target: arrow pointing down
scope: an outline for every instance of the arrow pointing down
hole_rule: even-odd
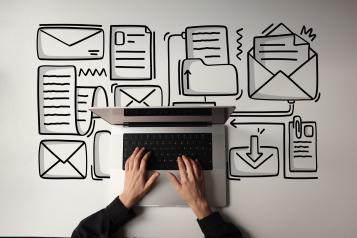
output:
[[[250,139],[250,153],[246,153],[246,155],[253,161],[255,162],[264,154],[259,152],[259,143],[258,136],[251,136]]]

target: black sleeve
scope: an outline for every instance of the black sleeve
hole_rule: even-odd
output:
[[[215,212],[200,220],[197,219],[199,225],[206,238],[242,238],[242,234],[241,233],[237,227],[230,223],[226,223],[218,212]]]
[[[132,209],[127,209],[117,197],[105,208],[95,213],[81,221],[77,227],[72,234],[72,238],[86,238],[110,237],[119,230],[120,227],[135,216],[135,214]]]

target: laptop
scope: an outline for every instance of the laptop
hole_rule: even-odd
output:
[[[200,107],[178,107],[167,107],[123,108],[119,107],[91,108],[91,111],[112,125],[111,133],[112,143],[112,160],[111,181],[120,191],[124,187],[125,163],[126,159],[130,156],[135,147],[144,147],[152,153],[147,165],[149,175],[158,170],[161,174],[153,189],[140,201],[139,206],[163,206],[167,207],[180,206],[186,206],[165,174],[169,171],[179,177],[179,173],[176,160],[178,155],[186,155],[193,159],[198,159],[203,170],[205,180],[206,196],[210,205],[214,207],[223,207],[227,205],[226,164],[226,131],[224,125],[235,108],[234,106]]]

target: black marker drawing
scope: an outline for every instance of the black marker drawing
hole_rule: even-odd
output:
[[[88,68],[89,69],[85,70],[82,68],[79,69],[78,77],[85,76],[100,76],[105,75],[103,76],[107,77],[107,74],[105,68],[102,68],[101,70],[94,68],[96,69],[92,69]]]
[[[114,87],[114,105],[121,107],[138,107],[163,106],[163,95],[162,90],[160,86],[150,85],[119,85]]]
[[[285,26],[282,22],[276,26],[272,24],[262,31],[263,36],[254,37],[254,45],[249,51],[247,55],[248,67],[248,93],[250,98],[260,100],[283,101],[287,101],[288,107],[286,110],[271,111],[267,110],[259,111],[236,111],[232,113],[231,117],[287,117],[293,115],[295,101],[310,100],[315,100],[319,98],[318,87],[318,56],[316,52],[312,50],[309,43]]]
[[[265,111],[234,111],[231,115],[231,117],[287,117],[293,115],[294,111],[294,107],[295,103],[294,101],[287,101],[288,107],[286,110],[282,110],[272,111],[274,110],[268,111],[269,110]],[[234,118],[231,122],[232,125],[232,121],[233,123],[235,119]]]
[[[316,174],[317,170],[317,129],[316,122],[312,121],[302,121],[301,116],[294,116],[293,121],[289,121],[289,158],[286,162],[284,168],[284,177],[289,178],[297,178],[312,179],[317,178]]]
[[[259,36],[254,38],[254,46],[248,53],[248,87],[249,95],[252,99],[267,100],[291,101],[308,100],[314,100],[317,95],[318,89],[318,61],[317,53],[311,49],[309,43],[286,27],[285,25],[281,23],[268,32],[265,36]]]
[[[234,133],[234,145],[229,151],[229,156],[227,170],[228,168],[228,179],[235,180],[239,180],[245,177],[271,177],[279,175],[280,166],[280,162],[285,156],[285,127],[284,123],[235,123],[235,129],[232,133]]]
[[[238,46],[237,47],[238,54],[237,52],[236,56],[238,60],[242,60],[241,59],[240,55],[243,53],[242,48],[242,43],[241,43],[243,36],[241,33],[241,32],[243,29],[244,28],[240,28],[237,30],[236,31],[237,36],[238,36],[236,41]]]
[[[37,55],[40,60],[94,60],[103,59],[104,53],[104,32],[100,25],[58,24],[41,24],[37,34]]]
[[[38,67],[38,128],[40,134],[65,135],[85,135],[91,130],[94,114],[87,109],[93,106],[108,106],[108,98],[105,89],[100,86],[87,87],[77,86],[76,67],[69,65],[56,66],[50,65],[47,65]]]
[[[110,32],[110,80],[149,80],[155,78],[156,74],[155,57],[155,32],[152,32],[146,25],[112,25]]]
[[[86,145],[84,141],[74,140],[41,140],[39,147],[38,161],[39,165],[39,174],[41,178],[48,179],[82,179],[86,178],[87,174],[87,149]]]
[[[92,178],[95,180],[106,178],[110,178],[109,166],[110,152],[111,140],[110,135],[111,137],[111,132],[107,130],[102,130],[104,131],[97,131],[94,136],[93,147],[93,165]]]
[[[313,29],[311,28],[307,29],[305,25],[304,25],[301,30],[300,33],[300,35],[305,36],[305,35],[312,41],[314,41],[315,37],[316,39],[316,34],[313,33]]]
[[[192,26],[188,27],[180,34],[172,34],[167,37],[168,45],[168,57],[169,105],[171,102],[171,85],[177,84],[171,81],[171,68],[170,41],[172,37],[177,37],[185,40],[185,59],[178,59],[183,61],[178,64],[178,94],[186,96],[201,96],[203,99],[202,104],[211,103],[207,101],[207,96],[229,96],[238,94],[238,73],[234,65],[230,64],[228,37],[228,31],[226,26],[216,25],[206,25],[202,26]]]

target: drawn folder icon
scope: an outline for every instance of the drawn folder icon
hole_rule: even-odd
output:
[[[136,85],[138,86],[130,85],[123,85],[115,87],[114,100],[115,106],[126,107],[143,107],[158,106],[162,106],[163,100],[162,91],[159,86],[145,85]]]
[[[182,78],[183,88],[184,95],[202,95],[206,96],[213,95],[236,95],[238,92],[238,74],[236,69],[233,65],[227,64],[223,64],[209,65],[205,64],[202,59],[185,59],[183,62],[182,70],[181,74]]]
[[[270,44],[265,43],[264,45],[270,45],[272,50],[263,49],[262,45],[255,45],[248,53],[248,68],[249,90],[249,96],[254,99],[269,100],[312,100],[316,98],[318,90],[318,56],[316,52],[310,48],[309,44],[282,24],[280,24],[272,31],[265,36],[261,37],[256,37],[262,40],[267,39]],[[278,55],[277,58],[266,57],[264,60],[270,61],[270,64],[263,65],[262,57],[258,60],[257,52],[273,52]],[[299,65],[288,72],[283,68],[287,69],[295,62],[300,62],[299,60],[303,59],[302,55],[306,55],[306,59]],[[295,54],[296,58],[279,58],[280,55],[290,53]],[[277,45],[281,45],[286,48],[278,48]],[[285,50],[288,45],[292,49]],[[280,64],[282,70],[277,70]],[[274,65],[274,69],[267,67]],[[262,50],[258,50],[257,47],[262,47]],[[276,44],[278,40],[279,44]]]
[[[86,146],[85,142],[81,141],[69,140],[43,140],[40,142],[39,153],[39,172],[41,178],[52,179],[82,179],[86,178],[87,168],[87,153]]]
[[[63,25],[59,26],[50,26],[40,27],[37,33],[37,54],[39,59],[48,60],[87,60],[102,59],[104,52],[104,33],[101,28]]]

